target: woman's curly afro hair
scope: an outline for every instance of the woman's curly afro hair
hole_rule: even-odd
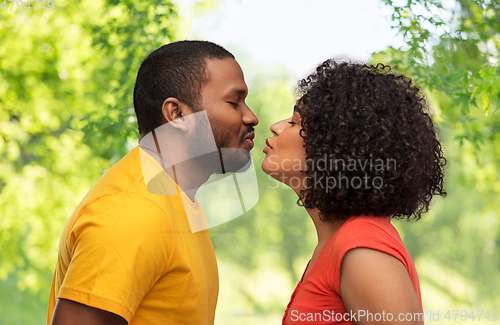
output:
[[[388,66],[382,64],[370,65],[339,61],[331,59],[324,62],[316,68],[315,72],[299,82],[299,91],[302,95],[295,108],[301,117],[301,135],[305,141],[307,173],[307,188],[301,191],[298,203],[303,202],[304,207],[319,209],[323,221],[343,220],[350,216],[365,214],[376,216],[390,216],[396,219],[420,219],[421,214],[428,211],[433,195],[447,195],[443,188],[444,167],[446,160],[433,123],[429,114],[429,107],[421,89],[408,78],[396,73]]]

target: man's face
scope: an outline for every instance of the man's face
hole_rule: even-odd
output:
[[[202,87],[200,105],[202,109],[206,110],[216,144],[218,148],[234,148],[237,150],[224,150],[228,155],[222,159],[227,171],[236,171],[228,167],[233,164],[236,166],[245,165],[250,157],[249,152],[254,146],[253,140],[254,136],[253,127],[258,124],[258,119],[246,104],[245,100],[248,93],[248,89],[244,79],[243,73],[238,63],[233,58],[221,59],[207,60],[206,71],[210,77],[210,81]]]

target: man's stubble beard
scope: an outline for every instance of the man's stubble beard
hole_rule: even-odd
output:
[[[228,133],[217,127],[216,123],[208,120],[197,114],[195,118],[196,124],[192,138],[191,145],[188,150],[189,156],[196,160],[198,166],[212,173],[218,173],[238,172],[250,162],[251,156],[248,150],[240,148],[229,148],[232,138]],[[219,151],[199,156],[199,153],[205,151],[206,147],[210,145],[211,133]],[[239,144],[243,143],[247,134],[238,135]]]

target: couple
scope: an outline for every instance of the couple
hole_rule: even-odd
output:
[[[222,172],[213,162],[223,162],[222,173],[229,171],[226,162],[235,162],[232,171],[240,169],[250,158],[257,118],[244,102],[248,92],[242,71],[232,54],[216,44],[204,41],[181,41],[163,46],[149,55],[140,66],[134,90],[134,103],[141,137],[140,144],[106,172],[84,198],[69,220],[61,237],[58,258],[50,295],[47,324],[213,324],[218,292],[218,273],[214,252],[207,228],[193,233],[189,217],[204,214],[195,197],[196,191],[214,174]],[[299,84],[301,95],[290,117],[271,126],[272,137],[268,138],[262,169],[272,177],[290,186],[298,195],[298,203],[306,208],[317,230],[318,243],[284,313],[283,324],[423,324],[421,299],[418,278],[413,262],[390,219],[418,218],[428,209],[433,195],[443,195],[443,170],[445,159],[424,97],[410,79],[396,74],[384,65],[371,66],[327,60]],[[172,195],[156,195],[149,186],[163,167],[164,182],[158,186],[172,189]],[[149,142],[156,153],[167,156],[163,161],[143,148],[142,143]],[[201,159],[192,159],[191,145],[204,152]],[[210,132],[200,132],[199,125],[209,125]],[[162,143],[170,143],[169,152],[161,151]],[[183,142],[194,137],[196,142]]]

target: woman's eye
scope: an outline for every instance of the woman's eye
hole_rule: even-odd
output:
[[[289,122],[288,123],[288,124],[293,125],[297,124],[296,123],[292,121],[291,121]]]
[[[238,105],[238,103],[232,102],[227,102],[230,104],[235,107],[239,106]]]

